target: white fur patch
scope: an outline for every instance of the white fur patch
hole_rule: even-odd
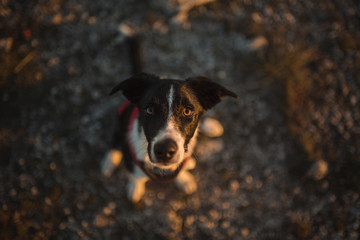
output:
[[[174,100],[174,89],[172,84],[170,87],[170,90],[168,96],[168,118],[167,118],[169,122],[172,113],[173,111],[172,107]]]
[[[129,179],[129,181],[127,185],[127,196],[133,203],[137,202],[141,199],[145,192],[145,185],[149,178],[139,167],[135,166],[134,172]]]
[[[143,130],[142,127],[140,131],[139,130],[138,117],[137,119],[135,119],[133,123],[133,127],[129,135],[129,141],[132,145],[134,149],[135,154],[137,158],[137,159],[141,160],[145,159],[145,158],[147,154],[147,149],[148,143]]]
[[[167,96],[168,104],[168,112],[167,121],[165,125],[159,132],[155,137],[153,140],[150,152],[151,158],[152,159],[156,161],[156,157],[154,151],[154,147],[156,143],[163,140],[164,139],[168,138],[173,140],[177,143],[178,150],[174,157],[173,158],[177,159],[176,164],[182,161],[184,158],[185,151],[184,146],[185,140],[181,133],[179,131],[174,118],[173,113],[173,107],[175,95],[174,93],[174,89],[173,85],[171,85]]]
[[[193,136],[190,141],[188,145],[188,150],[185,154],[185,157],[191,157],[194,151],[195,147],[197,143],[198,127],[197,128],[195,131]]]
[[[177,163],[184,159],[185,150],[184,147],[185,140],[181,133],[179,131],[173,118],[174,117],[170,117],[170,118],[167,122],[165,127],[159,133],[154,139],[153,142],[151,149],[151,155],[152,159],[156,159],[154,151],[154,145],[159,141],[161,141],[168,138],[173,140],[177,143],[178,150],[174,158],[178,159]]]
[[[185,170],[182,170],[178,175],[175,181],[176,185],[181,189],[187,194],[191,194],[195,192],[197,189],[197,185],[195,180],[192,174]]]
[[[116,168],[116,167],[120,165],[123,156],[122,152],[116,149],[113,149],[108,152],[103,160],[102,165],[102,172],[105,177],[110,177]]]

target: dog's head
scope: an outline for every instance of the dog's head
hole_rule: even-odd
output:
[[[141,125],[148,144],[147,149],[149,157],[149,161],[153,164],[159,164],[163,166],[177,165],[183,161],[185,155],[188,150],[188,145],[195,134],[199,123],[200,117],[209,109],[221,101],[221,99],[226,96],[237,98],[237,95],[218,84],[204,77],[200,77],[190,78],[183,81],[167,79],[161,79],[157,76],[144,73],[140,73],[120,83],[111,91],[110,95],[120,90],[133,103],[139,108],[139,121]]]

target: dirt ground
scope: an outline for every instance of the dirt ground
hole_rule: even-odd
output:
[[[360,223],[360,42],[360,5],[355,1],[296,1],[200,0],[194,1],[178,0],[160,1],[128,0],[91,1],[87,0],[14,1],[4,0],[0,4],[0,195],[0,239],[359,239]],[[125,191],[127,173],[123,165],[108,179],[100,174],[101,160],[110,146],[116,118],[116,109],[124,99],[121,95],[107,96],[112,87],[132,74],[129,48],[123,31],[125,25],[140,36],[141,55],[144,71],[162,76],[181,79],[203,74],[240,95],[240,100],[225,99],[206,115],[219,119],[224,126],[225,134],[217,139],[201,138],[197,151],[197,167],[193,171],[199,190],[190,197],[179,191],[173,183],[148,182],[144,199],[135,206],[127,201]]]

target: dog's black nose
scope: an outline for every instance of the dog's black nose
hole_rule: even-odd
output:
[[[164,140],[156,143],[154,147],[154,152],[156,157],[158,161],[163,162],[165,162],[171,160],[174,155],[177,151],[178,149],[177,145],[175,141],[171,139],[166,139]]]

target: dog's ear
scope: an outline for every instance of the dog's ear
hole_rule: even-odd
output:
[[[131,101],[135,103],[140,99],[148,88],[155,85],[156,84],[160,81],[160,78],[154,75],[146,73],[139,73],[127,79],[120,83],[112,89],[109,95],[111,95],[120,90],[121,90],[124,95]]]
[[[239,96],[229,90],[218,84],[205,77],[201,76],[200,76],[198,77],[197,77],[186,79],[186,84],[196,95],[200,103],[205,110],[207,110],[211,108],[221,101],[222,98],[228,96],[235,98],[239,98]]]

